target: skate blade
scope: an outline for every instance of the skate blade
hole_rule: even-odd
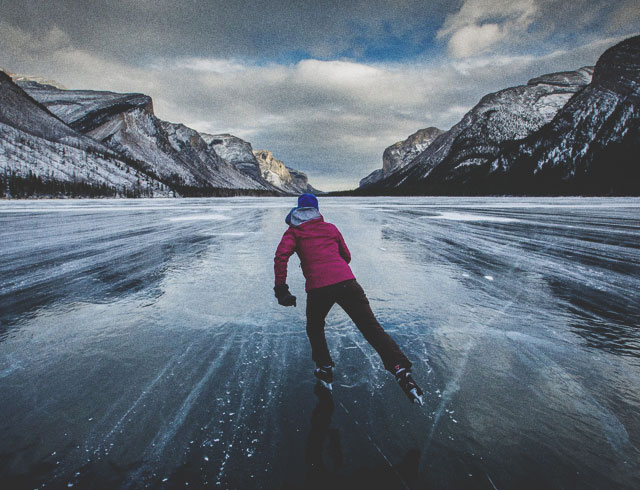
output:
[[[328,390],[328,391],[332,391],[332,384],[330,383],[328,383],[320,379],[318,379],[318,380],[322,387]]]
[[[418,393],[416,389],[415,388],[410,391],[413,401],[413,403],[423,406],[424,404],[423,396],[419,394]]]

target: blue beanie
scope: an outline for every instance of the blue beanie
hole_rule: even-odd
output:
[[[312,207],[317,209],[319,208],[317,199],[314,195],[309,193],[305,193],[298,197],[298,207]]]

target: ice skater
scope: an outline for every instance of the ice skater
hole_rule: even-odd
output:
[[[366,339],[379,354],[386,369],[392,373],[410,400],[423,405],[423,393],[411,376],[411,363],[396,343],[384,330],[375,318],[365,294],[348,265],[351,260],[351,255],[343,238],[336,226],[325,221],[319,212],[318,199],[312,194],[305,193],[298,197],[298,206],[291,210],[284,221],[289,225],[277,248],[274,259],[275,284],[274,291],[279,304],[285,306],[296,306],[296,297],[290,293],[286,280],[288,260],[293,253],[298,253],[306,282],[305,289],[307,293],[306,328],[312,351],[312,358],[316,365],[314,375],[326,389],[332,389],[334,363],[330,355],[325,336],[325,317],[336,302],[346,312]]]

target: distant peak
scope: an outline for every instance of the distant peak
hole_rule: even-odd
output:
[[[265,160],[276,160],[272,152],[272,151],[264,149],[260,149],[256,150],[253,150],[253,154],[258,158],[261,158]]]
[[[0,70],[7,74],[11,78],[13,82],[34,82],[43,85],[51,86],[52,87],[63,90],[67,90],[67,87],[58,82],[54,80],[46,79],[43,77],[23,75],[10,72],[1,67],[0,66]]]
[[[579,69],[572,71],[557,72],[543,75],[532,79],[528,81],[527,85],[531,86],[545,84],[545,85],[560,86],[565,86],[584,85],[590,83],[594,70],[594,66],[586,66]]]

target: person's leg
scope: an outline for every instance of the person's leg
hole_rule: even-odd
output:
[[[330,355],[325,336],[325,319],[328,313],[335,302],[330,293],[326,288],[320,288],[318,289],[309,291],[307,295],[307,302],[306,311],[307,321],[306,328],[312,351],[312,358],[317,366],[335,366]]]
[[[362,288],[356,281],[352,280],[340,284],[341,288],[337,294],[336,301],[349,316],[366,339],[379,354],[386,369],[395,375],[398,367],[407,369],[411,369],[411,363],[393,339],[386,333],[377,320],[370,307],[369,302]]]

